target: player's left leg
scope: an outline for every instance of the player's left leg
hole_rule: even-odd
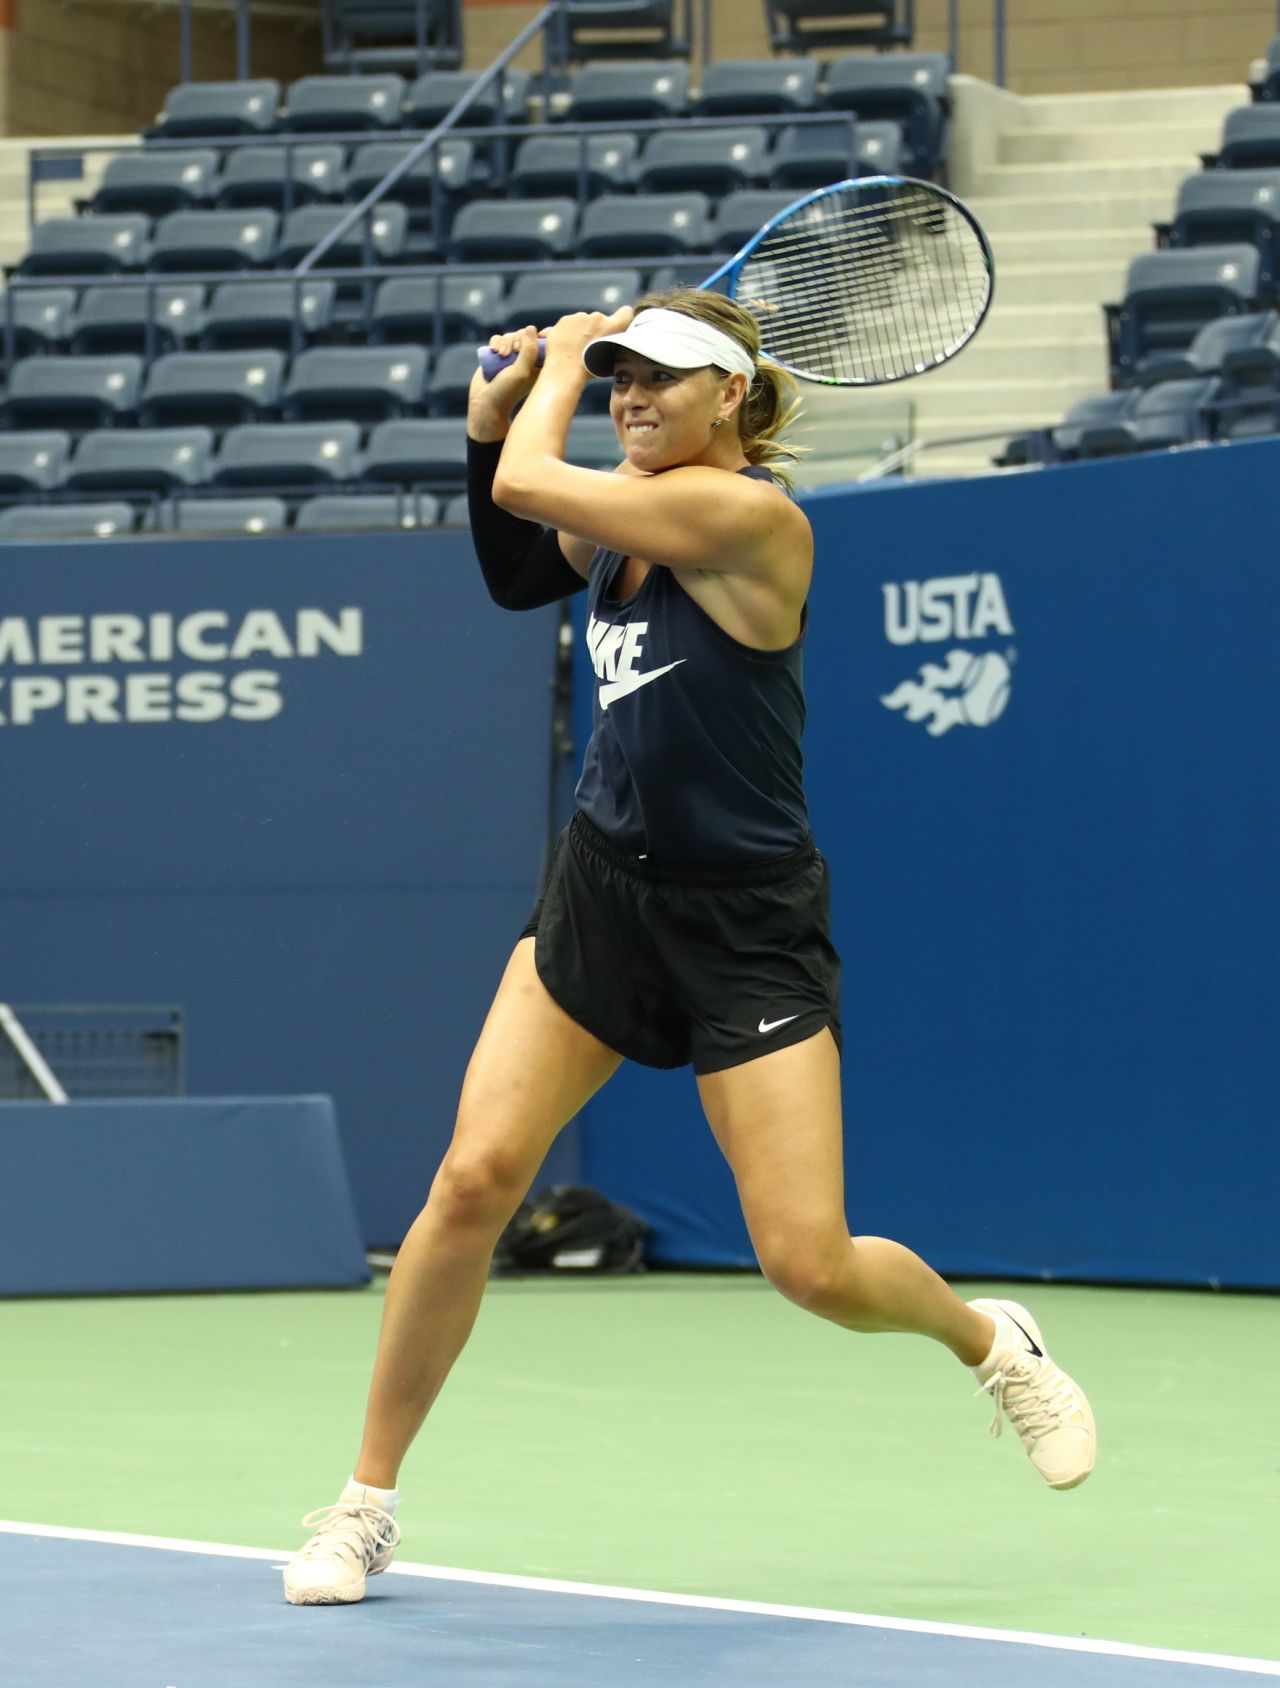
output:
[[[742,1064],[698,1077],[699,1091],[710,1126],[734,1174],[746,1222],[763,1272],[787,1299],[843,1327],[862,1332],[911,1332],[945,1343],[995,1397],[998,1409],[1007,1412],[1039,1473],[1054,1487],[1074,1487],[1092,1470],[1094,1425],[1084,1394],[1045,1355],[1037,1327],[1022,1308],[1011,1302],[964,1303],[924,1261],[899,1243],[881,1237],[849,1236],[843,1201],[843,1156],[839,1056],[831,1033],[825,1029],[809,1039]]]

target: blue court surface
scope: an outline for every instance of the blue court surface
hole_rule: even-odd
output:
[[[279,1572],[285,1555],[266,1551],[0,1523],[0,1582],[6,1593],[0,1625],[0,1679],[16,1688],[348,1688],[361,1682],[387,1688],[426,1683],[442,1688],[748,1688],[842,1684],[865,1688],[1188,1688],[1198,1684],[1274,1683],[1280,1664],[1155,1650],[1076,1638],[1036,1636],[526,1579],[408,1565],[371,1580],[368,1598],[358,1606],[298,1609],[284,1603]]]

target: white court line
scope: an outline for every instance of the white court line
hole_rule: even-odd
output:
[[[393,1564],[386,1574],[498,1587],[753,1615],[778,1617],[917,1634],[1050,1648],[1055,1650],[1183,1664],[1280,1678],[1280,1662],[1063,1636],[850,1613],[833,1610],[670,1593],[552,1579],[483,1572],[421,1564]],[[0,1533],[256,1560],[283,1565],[293,1550],[281,1551],[156,1536],[0,1521]]]

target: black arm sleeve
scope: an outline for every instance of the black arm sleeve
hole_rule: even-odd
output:
[[[468,497],[473,543],[490,596],[499,606],[514,610],[537,608],[564,598],[586,587],[587,581],[565,560],[556,531],[503,511],[493,502],[492,489],[503,442],[478,442],[468,437]]]

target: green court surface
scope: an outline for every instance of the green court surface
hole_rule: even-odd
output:
[[[1060,1495],[1042,1487],[1011,1432],[989,1439],[990,1402],[946,1351],[918,1338],[851,1336],[795,1310],[753,1276],[656,1274],[631,1279],[493,1282],[478,1327],[401,1477],[402,1558],[438,1565],[1280,1659],[1280,1298],[1162,1291],[964,1284],[964,1295],[1006,1293],[1030,1306],[1059,1362],[1087,1388],[1099,1422],[1099,1466],[1084,1488]],[[352,1464],[382,1301],[382,1281],[363,1292],[21,1301],[0,1304],[0,1513],[12,1520],[278,1548],[301,1544],[300,1514],[333,1501]]]

